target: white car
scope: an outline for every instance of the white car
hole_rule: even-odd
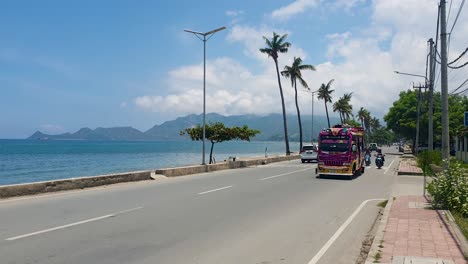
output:
[[[317,161],[318,163],[318,149],[317,145],[313,144],[315,145],[305,145],[301,150],[300,154],[302,163],[306,162],[306,161],[310,162],[313,160]]]

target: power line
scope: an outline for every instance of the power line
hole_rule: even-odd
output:
[[[452,32],[454,28],[455,24],[456,24],[462,9],[463,9],[463,8],[465,1],[466,0],[462,0],[462,2],[460,6],[455,19],[449,34],[451,35]],[[451,2],[452,4],[453,0]],[[451,5],[450,6],[451,8]]]
[[[454,90],[451,92],[449,93],[453,95],[456,91],[463,87],[468,81],[468,79],[466,79],[463,83]]]
[[[463,94],[467,92],[468,92],[468,88],[466,88],[466,89],[462,91],[455,94],[450,94],[455,96]]]
[[[467,53],[465,52],[468,52],[468,46],[456,59],[449,63],[447,64],[450,65],[456,62]]]
[[[448,68],[454,69],[458,69],[462,68],[467,65],[468,65],[468,61],[463,64],[459,66],[452,66],[448,65]]]

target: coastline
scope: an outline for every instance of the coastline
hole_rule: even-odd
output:
[[[0,199],[4,199],[14,197],[72,190],[89,188],[126,182],[132,182],[150,180],[156,180],[158,176],[175,177],[203,173],[220,170],[243,168],[296,159],[300,158],[299,154],[293,154],[288,156],[280,155],[269,157],[256,157],[235,159],[237,161],[228,161],[215,164],[201,165],[196,165],[177,167],[140,171],[103,175],[81,177],[47,181],[7,185],[0,185]]]

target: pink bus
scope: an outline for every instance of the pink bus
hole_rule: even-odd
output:
[[[319,177],[323,175],[342,175],[350,178],[351,179],[358,173],[363,173],[364,171],[364,129],[361,127],[351,127],[343,125],[337,125],[333,127],[325,129],[319,133],[319,138],[318,167],[316,171]]]

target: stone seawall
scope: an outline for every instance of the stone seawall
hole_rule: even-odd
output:
[[[153,180],[153,173],[163,175],[167,177],[173,177],[221,170],[241,168],[266,164],[270,163],[297,159],[301,156],[297,154],[287,156],[278,156],[265,158],[263,157],[249,158],[207,165],[199,165],[160,169],[149,171],[141,171],[113,174],[88,177],[83,177],[57,180],[22,184],[0,186],[0,199],[10,197],[32,195],[42,193],[54,192],[94,187],[119,183],[149,180]]]
[[[4,198],[18,196],[32,195],[42,193],[53,192],[77,189],[81,189],[113,184],[117,183],[138,181],[147,180],[151,180],[151,171],[139,171],[135,172],[131,172],[116,174],[104,175],[89,177],[72,178],[68,179],[21,184],[0,186],[0,198]]]
[[[242,159],[234,161],[223,162],[218,164],[198,165],[181,167],[171,168],[157,169],[154,173],[163,175],[167,177],[172,177],[188,175],[220,170],[242,168],[261,165],[276,162],[286,161],[300,158],[299,154],[295,154],[288,156],[262,157],[258,157]]]

